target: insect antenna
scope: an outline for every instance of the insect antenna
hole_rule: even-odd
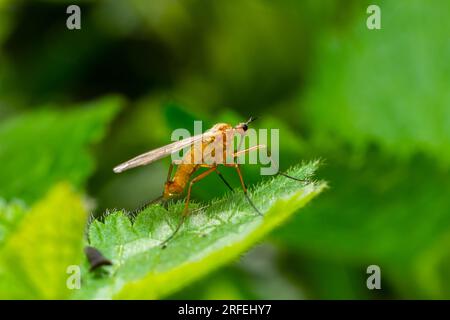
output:
[[[247,125],[252,122],[256,120],[258,118],[256,117],[251,116],[247,122],[246,123]]]

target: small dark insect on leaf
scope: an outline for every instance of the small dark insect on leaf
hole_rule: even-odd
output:
[[[90,265],[90,270],[91,272],[98,268],[102,266],[108,265],[112,265],[112,263],[109,259],[105,258],[101,252],[95,248],[90,246],[86,246],[84,250]]]

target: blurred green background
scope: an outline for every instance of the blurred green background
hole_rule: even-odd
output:
[[[353,1],[323,0],[222,0],[218,1],[182,0],[23,1],[0,1],[0,199],[32,205],[60,180],[68,180],[84,194],[93,213],[98,214],[113,208],[132,209],[160,195],[169,160],[117,175],[111,169],[122,161],[170,141],[171,130],[181,127],[192,128],[193,120],[238,123],[253,115],[258,117],[255,128],[280,128],[280,158],[282,170],[304,160],[325,159],[319,176],[329,182],[330,188],[302,212],[237,262],[219,270],[176,294],[171,298],[354,299],[450,298],[450,39],[450,2],[445,0]],[[227,191],[213,179],[207,179],[195,188],[194,199],[206,201]],[[83,29],[70,31],[66,27],[66,7],[74,2],[81,6]],[[366,267],[372,264],[380,265],[382,275],[382,291],[366,289]],[[382,30],[367,30],[368,4],[379,4],[382,14]],[[259,168],[246,165],[243,170],[249,184],[260,181]],[[223,171],[232,184],[239,185],[233,172]]]

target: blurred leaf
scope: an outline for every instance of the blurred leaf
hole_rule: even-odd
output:
[[[55,183],[61,180],[67,180],[77,187],[82,187],[94,168],[94,163],[89,154],[87,146],[100,140],[104,134],[107,126],[117,112],[120,100],[116,98],[104,98],[80,106],[70,111],[43,110],[30,112],[6,121],[0,124],[0,171],[0,196],[8,200],[16,197],[24,200],[28,203],[37,199],[41,196]]]
[[[435,0],[432,5],[426,5],[420,0],[412,0],[407,3],[399,1],[378,1],[382,14],[382,30],[370,30],[365,27],[367,16],[363,5],[348,30],[333,30],[321,42],[318,48],[317,59],[313,67],[315,71],[306,97],[303,101],[303,115],[319,145],[333,147],[339,138],[357,149],[365,150],[374,142],[384,150],[404,158],[421,151],[430,154],[443,163],[450,164],[450,89],[450,43],[448,39],[450,2],[445,0]]]
[[[417,287],[422,290],[421,295],[432,299],[449,299],[450,295],[450,290],[447,284],[450,277],[450,255],[449,251],[450,243],[450,231],[447,232],[430,244],[428,250],[425,250],[422,254],[418,254],[413,263],[411,275],[417,279],[411,288],[417,290]],[[400,270],[398,270],[397,276],[400,276]],[[417,283],[416,288],[413,287]]]
[[[448,260],[444,247],[448,248],[448,242],[444,241],[450,229],[450,221],[448,217],[449,171],[438,167],[436,161],[448,165],[450,158],[449,144],[450,140],[450,94],[447,88],[450,81],[448,60],[450,49],[448,39],[449,20],[444,17],[450,8],[448,2],[438,0],[433,2],[433,6],[424,6],[422,1],[402,2],[378,1],[382,14],[382,29],[370,31],[366,27],[366,7],[361,3],[359,13],[344,26],[328,32],[319,44],[310,83],[301,101],[301,119],[309,127],[314,155],[320,154],[331,163],[323,172],[330,181],[330,190],[318,204],[277,232],[273,238],[280,244],[309,257],[305,264],[314,270],[309,277],[327,278],[329,266],[339,265],[344,278],[353,273],[356,267],[362,273],[369,264],[379,264],[383,273],[383,286],[390,287],[400,297],[440,298],[448,297],[448,292],[439,283],[448,283]],[[311,282],[314,291],[324,297],[332,292],[325,288],[343,288],[332,293],[335,297],[353,292],[360,298],[363,291],[354,285],[344,286],[342,279],[333,279],[326,285],[317,280]],[[322,262],[317,263],[312,260],[311,255]]]
[[[184,36],[186,35],[186,31],[191,31],[193,20],[188,9],[192,9],[192,1],[153,1],[151,2],[143,0],[133,0],[128,2],[128,9],[138,13],[137,14],[138,18],[145,21],[144,27],[148,28],[159,35],[162,38],[173,46],[176,46],[179,41],[187,40]]]
[[[322,172],[331,180],[330,189],[320,202],[306,210],[307,214],[295,217],[291,223],[285,226],[273,235],[274,240],[295,250],[299,250],[320,257],[340,262],[346,261],[354,265],[367,266],[371,264],[380,265],[391,282],[395,279],[396,290],[400,291],[406,296],[425,294],[429,290],[420,287],[426,282],[419,283],[416,274],[429,263],[425,260],[417,258],[432,250],[450,230],[450,219],[448,213],[448,194],[450,194],[450,176],[448,171],[438,171],[430,162],[423,159],[417,159],[406,166],[371,155],[371,163],[358,168],[347,168],[336,161]],[[442,254],[435,254],[444,258]]]
[[[201,118],[199,114],[195,114],[182,108],[178,103],[172,101],[165,104],[163,110],[168,128],[172,131],[180,128],[184,128],[190,131],[194,136],[194,121],[202,121],[202,132],[207,130],[214,125],[207,119]],[[205,117],[205,115],[202,116]]]
[[[386,277],[382,273],[382,291],[376,290],[371,291],[367,289],[366,284],[367,275],[365,266],[343,259],[328,259],[328,257],[316,257],[297,250],[286,251],[282,259],[282,267],[283,273],[290,281],[291,285],[296,285],[304,290],[306,299],[362,299],[377,298],[381,297],[386,298],[388,294]]]
[[[8,236],[14,231],[22,217],[24,216],[27,211],[25,207],[22,203],[17,201],[9,204],[4,201],[5,200],[0,199],[0,247]]]
[[[114,263],[112,274],[109,278],[97,280],[91,277],[85,280],[86,285],[80,294],[81,298],[159,298],[172,293],[217,268],[234,259],[247,250],[271,230],[291,216],[296,210],[302,207],[324,189],[325,183],[321,182],[305,184],[282,177],[278,177],[255,187],[250,192],[250,196],[264,214],[263,218],[257,215],[245,199],[242,192],[233,192],[222,199],[211,202],[209,206],[190,216],[174,239],[170,241],[166,249],[161,249],[160,243],[171,235],[179,220],[184,203],[179,202],[169,207],[168,212],[160,206],[152,206],[138,215],[133,224],[123,212],[116,212],[106,216],[104,223],[94,220],[89,229],[90,245],[97,248]],[[315,162],[294,168],[290,171],[292,175],[302,178],[310,177],[319,165]],[[199,206],[192,204],[191,209]]]
[[[82,259],[83,233],[86,221],[86,214],[79,196],[73,192],[67,184],[59,184],[51,190],[47,196],[33,207],[7,239],[6,243],[0,250],[0,298],[5,299],[60,299],[67,298],[71,292],[65,284],[69,276],[66,272],[69,265],[79,265]]]

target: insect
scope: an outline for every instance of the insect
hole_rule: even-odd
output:
[[[103,266],[113,265],[112,264],[112,262],[103,256],[103,254],[97,249],[93,247],[89,246],[86,246],[84,250],[90,265],[90,270],[91,272]]]
[[[202,134],[180,140],[140,155],[117,166],[112,170],[116,173],[119,173],[135,167],[146,165],[173,154],[183,149],[188,149],[182,159],[171,163],[169,169],[162,197],[158,198],[166,201],[181,196],[187,187],[187,194],[181,220],[172,235],[162,243],[163,246],[177,233],[186,218],[189,214],[189,204],[191,197],[192,186],[212,173],[215,172],[227,186],[231,190],[233,189],[218,169],[219,165],[235,168],[238,175],[242,189],[249,203],[258,214],[262,215],[248,196],[247,188],[244,182],[240,166],[236,160],[238,156],[265,147],[264,145],[258,145],[241,150],[235,151],[234,148],[229,148],[236,135],[244,136],[248,129],[250,123],[257,119],[252,117],[248,121],[240,123],[235,126],[225,123],[218,123]],[[194,174],[201,168],[205,168],[205,171],[192,178]],[[172,173],[174,165],[178,166],[173,176]],[[291,178],[287,174],[279,173]],[[214,161],[218,158],[223,161]],[[231,159],[231,161],[226,161],[226,159]],[[300,179],[292,178],[296,180]]]

